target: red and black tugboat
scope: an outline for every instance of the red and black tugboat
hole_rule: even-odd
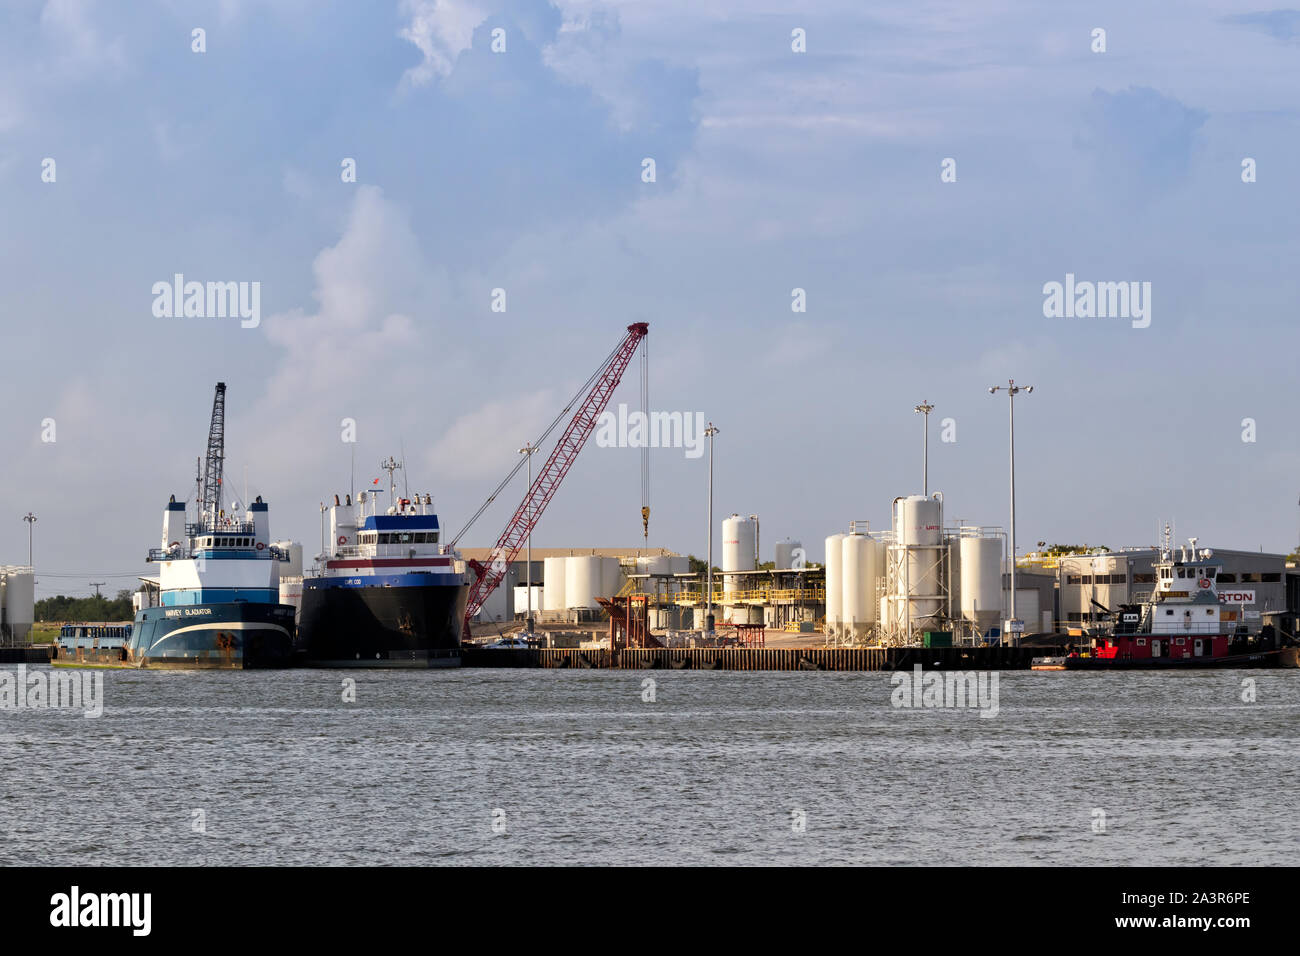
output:
[[[1242,627],[1225,628],[1216,585],[1221,566],[1211,563],[1212,553],[1208,548],[1197,552],[1193,538],[1190,548],[1164,550],[1156,567],[1158,580],[1149,600],[1142,604],[1124,604],[1115,612],[1112,632],[1092,638],[1091,646],[1056,659],[1064,670],[1084,670],[1284,667],[1282,646],[1270,628],[1267,634],[1251,637]]]

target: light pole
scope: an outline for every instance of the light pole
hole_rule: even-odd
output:
[[[707,520],[708,524],[708,536],[706,577],[707,585],[705,632],[711,635],[714,631],[714,625],[712,579],[713,487],[714,461],[714,437],[720,431],[710,421],[704,433],[709,439],[709,479]]]
[[[21,519],[28,523],[29,529],[29,556],[28,566],[33,567],[32,533],[34,524],[37,520],[37,516],[29,512]]]
[[[914,406],[914,412],[922,414],[924,418],[923,468],[923,496],[928,498],[928,417],[934,406],[924,399],[921,404]]]
[[[1007,386],[995,386],[989,388],[989,394],[995,394],[1000,391],[1007,391],[1009,399],[1010,496],[1010,573],[1009,584],[1010,600],[1008,628],[1015,628],[1019,623],[1016,617],[1016,544],[1015,521],[1015,482],[1014,459],[1014,399],[1017,393],[1023,391],[1027,394],[1033,393],[1033,386],[1018,386],[1010,378]],[[1018,643],[1019,636],[1012,636],[1010,643],[1013,647]]]
[[[529,530],[527,538],[526,575],[527,610],[526,621],[526,632],[531,636],[534,632],[534,623],[532,603],[531,572],[531,541],[532,517],[530,513],[529,518]],[[531,457],[539,449],[530,442],[523,447],[518,449],[519,453],[527,456],[528,491],[526,495],[525,502],[530,500],[532,480],[531,475]]]

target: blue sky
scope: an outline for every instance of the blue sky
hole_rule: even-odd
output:
[[[1159,3],[756,3],[399,0],[389,3],[225,2],[121,4],[18,0],[0,11],[0,314],[3,336],[0,562],[25,561],[25,511],[36,511],[39,594],[87,592],[86,581],[145,572],[168,493],[189,496],[216,380],[228,383],[228,474],[271,502],[273,533],[317,546],[320,500],[347,486],[351,448],[340,440],[342,418],[356,419],[359,476],[404,444],[412,488],[434,493],[446,526],[455,531],[633,321],[650,322],[651,407],[701,413],[719,424],[715,513],[760,513],[765,543],[790,535],[812,545],[856,518],[884,527],[891,498],[920,490],[918,401],[934,402],[929,485],[945,493],[949,518],[1006,523],[1006,402],[985,389],[1010,377],[1037,387],[1017,408],[1019,539],[1145,545],[1164,519],[1218,547],[1290,550],[1300,529],[1296,364],[1300,12],[1213,2]],[[586,448],[533,538],[536,545],[627,546],[640,540],[638,451]],[[703,553],[706,464],[673,449],[653,453],[651,545]],[[223,318],[155,318],[151,286],[179,272],[194,280],[261,282],[262,322],[255,330]],[[1065,278],[1152,283],[1152,321],[1044,318],[1042,286]],[[464,542],[488,545],[510,515],[498,504]],[[615,400],[637,402],[635,366]],[[939,420],[952,417],[957,441],[939,442]],[[342,159],[356,159],[357,183],[340,181]],[[641,182],[642,158],[656,159],[657,182]],[[492,289],[506,289],[507,312],[490,311]],[[806,289],[807,312],[790,311],[794,287]],[[939,181],[946,157],[957,160],[957,182]],[[1243,158],[1257,161],[1257,182],[1241,182]],[[206,53],[191,52],[193,28],[206,30]],[[791,51],[793,29],[806,30],[807,53]],[[1091,51],[1095,27],[1106,29],[1106,53]],[[1242,442],[1242,419],[1256,420],[1256,442]],[[492,30],[505,30],[506,52],[491,52]],[[44,158],[56,160],[56,182],[41,181]],[[57,441],[41,441],[44,419],[55,419]]]

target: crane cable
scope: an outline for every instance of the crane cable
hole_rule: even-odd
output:
[[[648,548],[648,523],[650,514],[649,491],[649,437],[648,432],[650,425],[648,366],[648,337],[644,337],[641,343],[642,354],[641,371],[641,402],[643,418],[647,431],[641,447],[641,515],[643,523],[643,538]]]
[[[586,395],[595,382],[602,376],[623,346],[620,342],[559,413],[537,440],[533,442],[534,447],[540,447],[555,428],[566,416],[577,402]],[[457,543],[525,466],[530,456],[523,456],[516,464],[455,537],[448,544],[449,549],[454,550]]]

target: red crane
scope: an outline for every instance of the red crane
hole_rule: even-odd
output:
[[[524,499],[500,536],[486,563],[471,559],[468,563],[474,575],[466,606],[463,635],[468,636],[472,619],[505,576],[508,566],[516,557],[593,430],[638,347],[648,332],[648,322],[629,324],[625,337],[589,381],[590,388],[544,465],[534,479]],[[471,522],[496,498],[503,482],[474,517]],[[463,529],[451,546],[465,533]]]

